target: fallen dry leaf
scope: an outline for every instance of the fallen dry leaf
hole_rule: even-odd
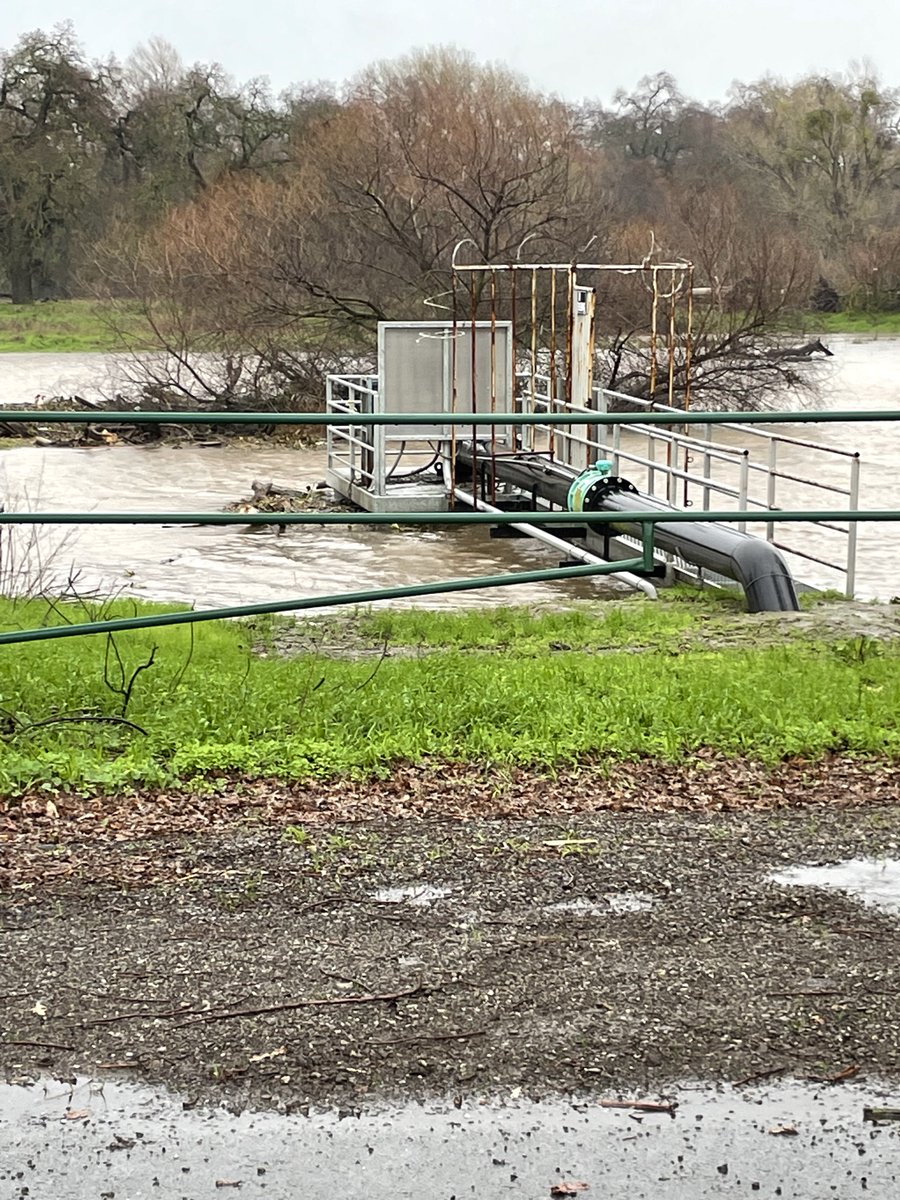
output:
[[[91,1109],[67,1109],[65,1112],[65,1119],[71,1121],[89,1119],[91,1115]]]
[[[768,1130],[768,1133],[773,1136],[797,1136],[799,1131],[793,1125],[785,1125],[773,1127]]]
[[[276,1058],[286,1054],[286,1047],[282,1046],[271,1051],[249,1056],[248,1062],[253,1063],[258,1063]]]
[[[563,1181],[559,1183],[552,1185],[550,1189],[550,1194],[554,1196],[565,1196],[574,1195],[581,1191],[585,1191],[589,1189],[589,1184],[582,1181]]]
[[[38,1001],[31,1009],[32,1013],[42,1018],[46,1017],[47,1011],[46,1007],[42,1002]]]

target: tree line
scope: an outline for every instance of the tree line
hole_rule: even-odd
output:
[[[735,87],[726,103],[706,107],[684,96],[670,74],[651,75],[610,103],[569,104],[537,92],[515,73],[443,47],[370,67],[340,91],[319,83],[299,84],[276,98],[260,79],[237,85],[216,65],[185,65],[172,45],[154,38],[121,63],[88,61],[70,25],[27,34],[0,55],[0,286],[18,305],[39,298],[100,293],[142,306],[152,327],[173,346],[211,342],[229,358],[247,348],[281,363],[288,379],[292,347],[326,342],[333,331],[365,340],[378,319],[428,316],[424,302],[451,289],[450,254],[463,238],[473,258],[509,262],[527,241],[530,260],[593,261],[642,261],[650,246],[695,263],[699,363],[704,344],[746,353],[789,310],[900,307],[900,91],[883,86],[867,68],[787,82],[770,78]],[[623,336],[641,323],[623,293],[609,297]]]

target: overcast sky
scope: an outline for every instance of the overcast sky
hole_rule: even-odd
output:
[[[894,0],[683,0],[377,0],[97,0],[43,0],[33,7],[0,0],[0,48],[10,49],[24,32],[70,19],[89,57],[126,56],[137,44],[155,35],[172,42],[187,63],[218,61],[239,82],[261,74],[269,77],[276,92],[295,82],[330,81],[339,84],[373,61],[395,57],[415,48],[447,44],[471,50],[480,60],[501,61],[526,76],[536,88],[576,101],[585,98],[608,100],[618,87],[632,88],[642,76],[668,69],[690,97],[705,102],[723,99],[734,80],[748,82],[769,73],[791,79],[809,72],[841,72],[854,60],[871,62],[888,85],[900,84],[900,5]]]

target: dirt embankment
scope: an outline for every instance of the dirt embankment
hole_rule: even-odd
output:
[[[900,767],[838,760],[816,766],[794,762],[776,770],[712,760],[681,769],[652,764],[587,768],[551,776],[442,767],[402,771],[381,784],[237,785],[219,795],[33,799],[0,815],[6,871],[2,884],[3,982],[0,1051],[6,1076],[114,1070],[177,1086],[192,1096],[289,1109],[328,1100],[348,1105],[374,1093],[471,1095],[509,1085],[530,1094],[611,1087],[650,1089],[684,1076],[737,1080],[760,1073],[833,1076],[848,1068],[899,1077],[900,928],[896,919],[837,892],[781,887],[770,876],[790,864],[899,853]]]

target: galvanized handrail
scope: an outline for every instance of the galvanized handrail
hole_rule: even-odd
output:
[[[292,612],[324,607],[371,604],[380,601],[467,591],[485,588],[570,579],[617,573],[629,569],[651,569],[653,559],[652,527],[647,527],[642,554],[638,557],[613,563],[601,563],[523,572],[500,576],[488,576],[353,592],[321,597],[312,597],[204,610],[192,610],[128,618],[115,618],[69,625],[51,626],[0,633],[0,645],[51,640],[81,635],[104,634],[156,627],[199,623],[207,621]]]
[[[836,410],[797,412],[724,412],[686,411],[605,413],[587,409],[574,413],[472,412],[360,413],[353,417],[353,425],[395,425],[477,426],[561,424],[566,425],[692,424],[705,425],[730,424],[794,424],[879,422],[900,420],[900,409],[882,410]],[[38,415],[32,410],[0,410],[3,423],[183,424],[220,425],[236,424],[347,425],[347,415],[322,412],[230,412],[111,410],[40,410]]]

